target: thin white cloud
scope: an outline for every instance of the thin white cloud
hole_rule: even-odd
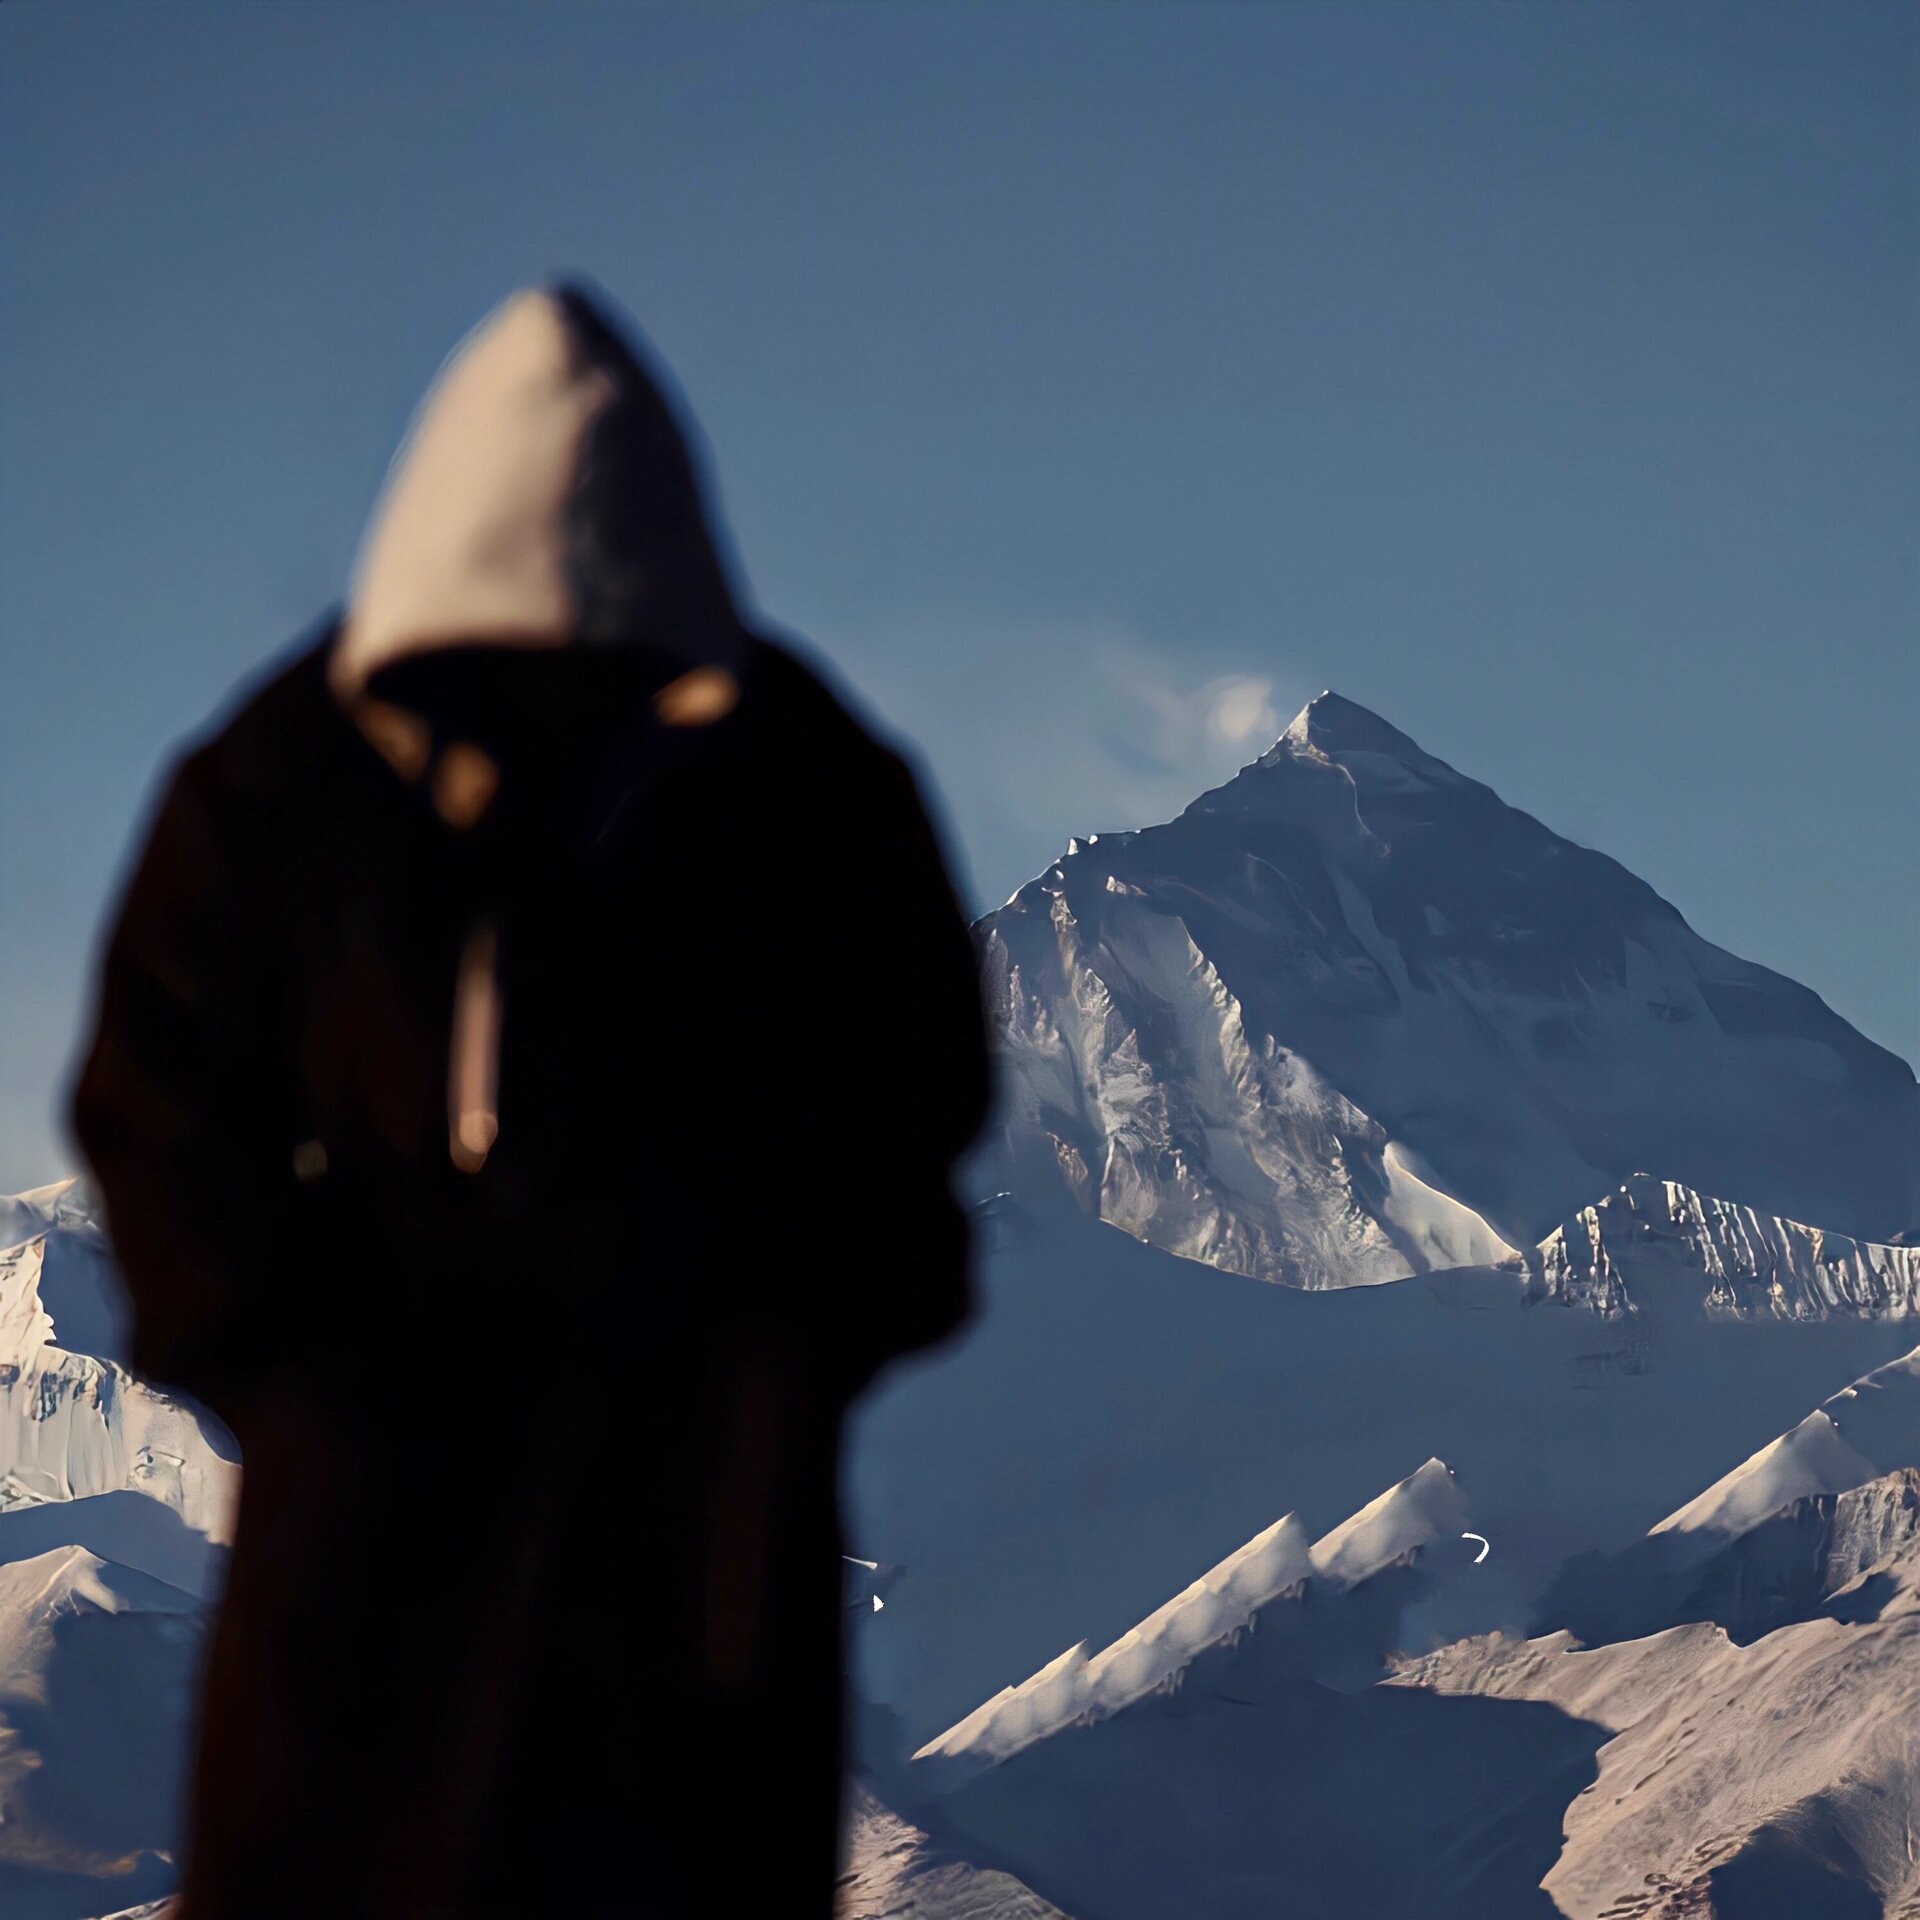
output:
[[[1113,626],[1017,629],[943,621],[872,636],[836,635],[833,651],[865,698],[917,746],[943,798],[982,905],[992,905],[1047,864],[1073,835],[1141,827],[1172,818],[1201,792],[1220,784],[1273,743],[1286,723],[1282,682],[1217,648],[1173,651]]]
[[[1233,673],[1221,675],[1187,691],[1165,675],[1143,674],[1136,665],[1122,666],[1110,660],[1105,666],[1133,696],[1150,726],[1152,755],[1170,772],[1196,769],[1218,761],[1222,750],[1257,753],[1273,742],[1283,724],[1275,703],[1276,683],[1267,676]]]

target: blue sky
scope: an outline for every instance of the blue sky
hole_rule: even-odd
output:
[[[923,753],[981,905],[1041,867],[1068,835],[1162,818],[1261,749],[1299,703],[1332,684],[1566,833],[1621,857],[1717,941],[1805,980],[1879,1041],[1920,1052],[1914,775],[1920,597],[1920,11],[1905,5],[814,6],[78,5],[12,0],[0,27],[0,1189],[64,1167],[52,1106],[81,1016],[92,939],[130,833],[170,747],[340,592],[362,519],[415,396],[459,333],[512,286],[562,267],[592,273],[640,320],[701,419],[746,577],[763,612],[808,636]]]

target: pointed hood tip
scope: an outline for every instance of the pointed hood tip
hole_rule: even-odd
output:
[[[364,538],[331,671],[336,692],[351,697],[383,670],[419,654],[476,644],[526,648],[622,644],[638,636],[684,653],[691,664],[730,660],[741,647],[741,622],[692,441],[693,429],[670,398],[670,381],[610,297],[588,277],[568,272],[522,287],[502,299],[462,340],[433,379],[396,457]]]

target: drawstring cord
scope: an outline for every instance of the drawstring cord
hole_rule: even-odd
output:
[[[454,1166],[464,1173],[478,1174],[499,1135],[499,1058],[502,1006],[498,975],[498,930],[492,922],[479,925],[469,936],[457,970],[450,1039],[448,1094],[449,1150]]]

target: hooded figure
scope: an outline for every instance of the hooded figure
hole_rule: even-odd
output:
[[[835,1480],[842,1411],[879,1365],[954,1328],[966,1308],[966,1234],[948,1172],[982,1118],[986,1071],[971,947],[911,777],[795,658],[743,624],[707,524],[689,451],[658,388],[585,297],[565,288],[515,296],[456,353],[427,401],[369,532],[348,609],[176,768],[120,909],[74,1113],[136,1309],[135,1365],[214,1408],[241,1442],[247,1475],[227,1594],[209,1659],[184,1877],[183,1920],[427,1920],[434,1915],[829,1913],[838,1833],[841,1591]]]

